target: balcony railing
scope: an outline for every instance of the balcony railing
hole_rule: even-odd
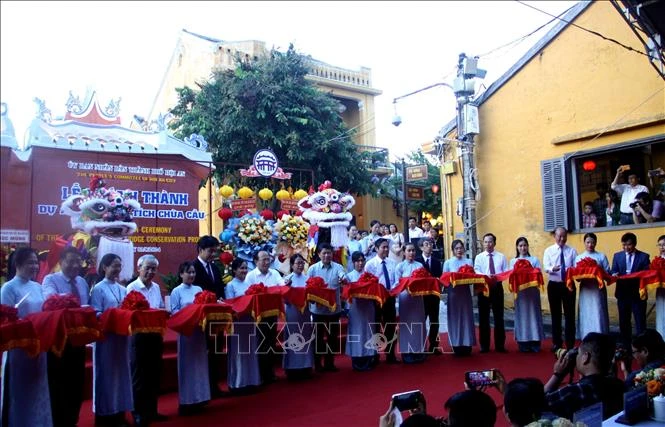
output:
[[[317,60],[310,59],[310,70],[309,74],[321,78],[328,79],[352,85],[367,87],[371,87],[371,73],[370,69],[363,67],[358,71],[350,70],[339,67],[332,66]]]

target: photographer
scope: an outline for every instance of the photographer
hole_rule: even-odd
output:
[[[379,427],[441,427],[441,421],[434,417],[426,413],[426,402],[423,394],[418,390],[415,391],[397,394],[392,397],[388,411],[379,418]],[[407,411],[409,415],[406,419],[402,419],[402,411]]]
[[[586,335],[578,349],[561,352],[553,368],[553,374],[545,386],[545,396],[546,408],[558,416],[572,420],[575,412],[588,406],[599,402],[603,402],[603,420],[621,411],[623,407],[623,396],[624,388],[622,382],[617,378],[610,375],[615,346],[614,340],[608,335],[593,332]],[[569,373],[573,366],[581,376],[579,381],[560,388],[562,381]]]
[[[635,196],[635,200],[629,205],[632,210],[633,220],[634,224],[647,223],[651,223],[660,219],[654,215],[653,203],[650,196],[647,192],[640,192]]]
[[[655,329],[647,329],[632,340],[632,354],[637,363],[639,368],[631,372],[627,371],[630,367],[631,358],[624,358],[619,360],[620,366],[625,378],[625,386],[627,390],[634,388],[634,379],[639,372],[648,371],[660,367],[665,364],[665,343],[662,336]]]

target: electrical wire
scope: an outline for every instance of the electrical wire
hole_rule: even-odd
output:
[[[533,9],[547,15],[555,18],[570,25],[589,33],[598,37],[604,40],[609,41],[616,44],[629,51],[637,53],[651,59],[649,55],[643,52],[626,45],[612,38],[607,37],[600,33],[586,28],[572,22],[559,17],[556,17],[553,15],[534,6],[528,4],[521,0],[514,0],[523,5]]]

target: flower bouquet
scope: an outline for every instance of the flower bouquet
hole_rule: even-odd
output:
[[[76,296],[69,294],[65,295],[52,295],[46,299],[43,305],[42,311],[52,311],[64,309],[69,308],[76,308],[80,307],[80,300]]]
[[[196,294],[193,303],[196,304],[212,304],[217,303],[217,297],[215,293],[210,291],[205,290]]]
[[[282,216],[275,225],[275,230],[277,234],[279,242],[285,242],[294,249],[299,249],[306,246],[309,228],[310,224],[301,217],[297,216],[291,216],[287,214]]]
[[[146,310],[151,309],[148,302],[144,295],[139,292],[135,291],[130,291],[122,302],[120,308],[122,309],[134,311],[139,310]]]
[[[665,391],[665,365],[648,371],[643,371],[637,374],[634,379],[635,387],[646,386],[648,395],[651,399]]]
[[[251,266],[254,255],[260,251],[265,251],[272,253],[277,236],[273,229],[273,221],[266,220],[257,214],[247,214],[239,218],[233,218],[229,220],[228,226],[220,236],[224,236],[223,241],[228,241],[235,249],[236,256],[247,261]]]

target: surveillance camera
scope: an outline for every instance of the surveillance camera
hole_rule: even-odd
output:
[[[401,117],[399,115],[395,115],[392,120],[392,124],[397,127],[402,123]]]

